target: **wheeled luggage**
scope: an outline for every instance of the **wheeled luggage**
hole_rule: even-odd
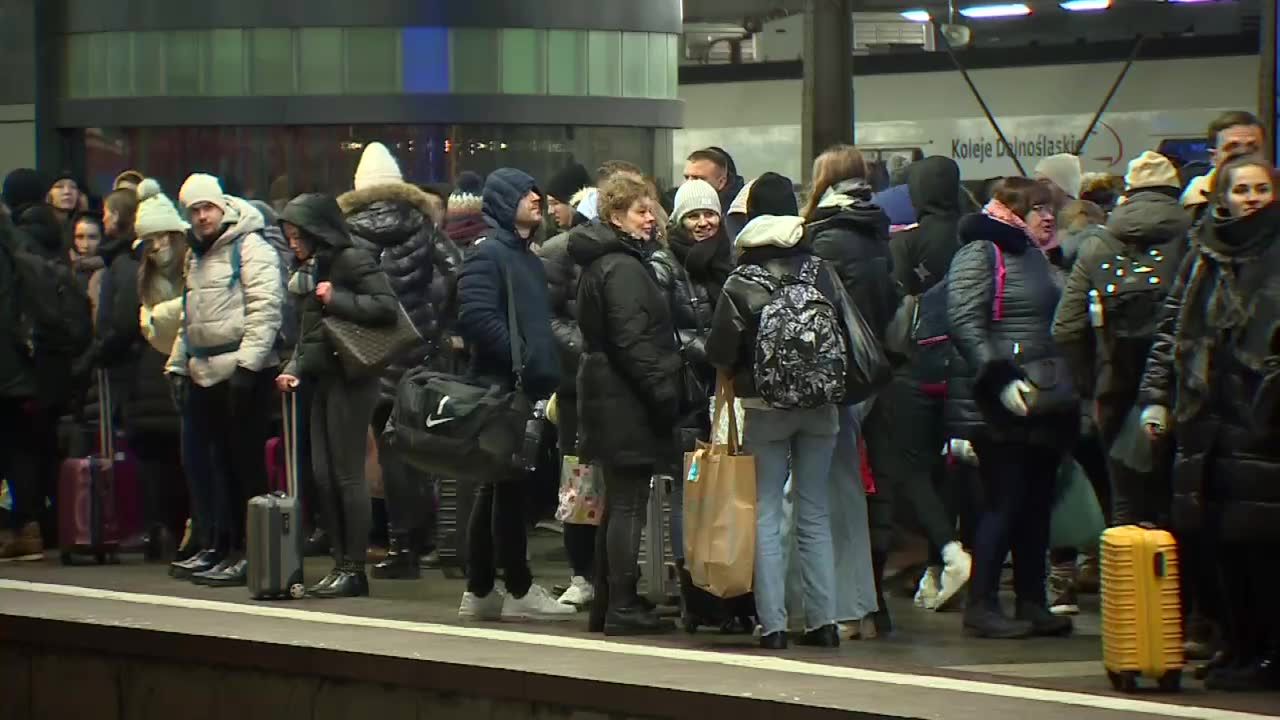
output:
[[[98,370],[99,407],[98,438],[99,455],[65,460],[61,466],[58,478],[58,530],[60,555],[63,564],[71,564],[76,555],[91,555],[101,565],[109,561],[117,562],[121,537],[117,506],[114,459],[114,435],[112,427],[110,390],[104,370]]]
[[[298,418],[296,393],[282,393],[282,420],[287,489],[285,493],[273,492],[249,500],[247,511],[248,584],[253,599],[258,600],[289,598],[300,599],[305,593],[303,574],[303,525],[297,478],[297,458]]]
[[[471,482],[449,479],[440,480],[438,522],[439,539],[437,549],[441,571],[448,578],[457,579],[465,576],[467,544],[467,529],[475,498],[475,484]]]
[[[644,596],[655,605],[670,605],[678,598],[678,585],[669,529],[671,525],[671,510],[668,503],[670,477],[656,475],[651,478],[651,491],[649,495],[646,523],[642,532],[639,554],[639,571],[644,587]]]
[[[1180,585],[1177,545],[1172,535],[1165,531],[1129,525],[1107,529],[1101,540],[1103,660],[1113,688],[1127,692],[1135,692],[1139,676],[1155,680],[1162,691],[1179,690],[1184,662]]]

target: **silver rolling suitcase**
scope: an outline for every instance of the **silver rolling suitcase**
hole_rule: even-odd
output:
[[[655,605],[671,605],[678,604],[679,593],[675,567],[670,542],[670,509],[668,503],[670,477],[656,475],[652,477],[646,521],[643,532],[639,556],[640,574],[643,581],[644,596]]]
[[[303,578],[302,507],[298,494],[297,467],[298,410],[296,393],[282,393],[282,417],[287,494],[271,493],[249,500],[247,512],[248,585],[254,600],[302,598],[306,592]]]

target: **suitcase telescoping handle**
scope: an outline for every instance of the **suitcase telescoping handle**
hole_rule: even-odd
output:
[[[100,457],[105,460],[113,460],[115,456],[114,448],[113,411],[111,393],[106,369],[101,368],[96,370],[97,376],[99,410],[98,425]]]
[[[286,492],[291,497],[297,497],[298,492],[297,471],[297,450],[298,420],[297,395],[296,391],[281,393],[283,442],[284,446],[286,473]]]

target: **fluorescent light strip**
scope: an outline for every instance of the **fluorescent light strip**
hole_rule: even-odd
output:
[[[1111,0],[1068,0],[1059,3],[1062,9],[1068,11],[1075,12],[1096,11],[1108,9],[1111,5]]]
[[[919,9],[901,12],[901,17],[912,22],[924,23],[932,21],[931,15],[928,10]]]
[[[972,6],[959,11],[962,16],[972,19],[985,19],[1023,16],[1031,14],[1031,9],[1028,5],[1021,3],[989,5]]]

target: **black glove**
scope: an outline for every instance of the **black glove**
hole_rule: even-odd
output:
[[[189,391],[189,380],[186,376],[174,373],[166,375],[169,385],[171,399],[178,413],[182,414],[185,408]]]

